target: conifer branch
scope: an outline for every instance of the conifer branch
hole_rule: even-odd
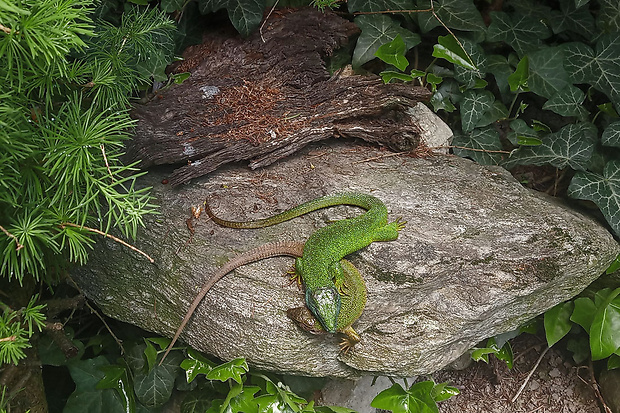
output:
[[[154,263],[154,259],[144,252],[128,243],[110,234],[104,232],[97,229],[75,224],[69,222],[65,222],[60,225],[62,229],[66,226],[70,226],[73,227],[87,230],[91,232],[96,233],[105,237],[107,237],[135,251],[147,258],[151,263]]]
[[[3,227],[4,226],[0,225],[0,230],[1,230],[9,237],[15,240],[17,247],[16,251],[18,251],[24,247],[24,245],[20,244],[17,238]]]

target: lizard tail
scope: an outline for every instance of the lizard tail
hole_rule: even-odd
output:
[[[250,221],[230,221],[219,218],[212,211],[205,200],[205,212],[213,221],[219,225],[227,227],[243,229],[249,229],[266,227],[286,221],[313,211],[327,207],[339,205],[348,205],[357,206],[367,210],[374,208],[386,208],[382,201],[375,197],[370,195],[352,192],[324,196],[299,205],[274,216],[267,218]]]
[[[162,358],[159,364],[160,366],[173,347],[194,312],[206,294],[216,282],[235,269],[241,266],[267,258],[279,256],[283,256],[302,257],[304,244],[305,243],[293,241],[282,241],[265,244],[234,257],[229,261],[204,283],[200,291],[191,304],[186,314]]]

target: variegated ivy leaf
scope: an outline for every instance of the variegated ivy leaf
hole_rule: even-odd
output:
[[[521,56],[530,50],[537,49],[543,40],[551,36],[551,31],[541,21],[525,15],[516,15],[514,18],[504,12],[490,12],[492,22],[487,30],[487,40],[493,42],[503,41],[513,47],[517,53]]]
[[[571,181],[568,190],[568,195],[574,198],[589,200],[593,202],[597,205],[616,234],[620,236],[620,161],[610,161],[605,166],[603,176],[589,172],[577,172]]]
[[[199,10],[201,14],[205,14],[218,11],[221,9],[226,7],[227,0],[198,0]]]
[[[476,126],[483,116],[492,106],[495,100],[495,98],[492,92],[487,90],[483,90],[479,91],[475,90],[469,90],[463,93],[463,99],[460,104],[462,128],[464,132],[471,132]]]
[[[589,83],[604,93],[616,103],[620,104],[620,36],[616,34],[602,36],[597,42],[595,51],[584,43],[569,43],[563,46],[564,52],[564,66],[569,74],[570,80],[574,83]]]
[[[564,57],[562,49],[558,47],[552,47],[548,48],[544,48],[535,52],[528,54],[529,69],[528,86],[530,90],[538,95],[548,98],[553,97],[557,93],[568,86],[569,82],[569,77],[564,65]]]
[[[432,2],[434,10],[437,15],[445,25],[453,29],[465,31],[485,31],[486,27],[480,13],[472,0],[436,0]],[[422,31],[427,32],[441,25],[441,24],[433,14],[429,12],[418,13],[419,24]],[[431,0],[418,1],[418,5],[417,9],[423,10],[427,10],[431,8]]]
[[[537,146],[542,144],[542,140],[540,138],[541,132],[527,125],[525,121],[521,119],[514,119],[510,124],[510,129],[507,135],[507,139],[514,145],[531,146]]]
[[[570,167],[575,170],[586,170],[590,159],[593,153],[597,136],[597,129],[593,124],[584,122],[583,123],[571,124],[567,125],[558,131],[545,136],[541,145],[535,146],[520,147],[512,152],[509,158],[503,165],[507,168],[511,168],[517,165],[540,165],[549,164],[557,168],[562,169],[566,167]]]
[[[615,35],[617,36],[617,32],[620,31],[620,3],[616,0],[599,0],[600,9],[597,16],[597,26],[601,28],[608,33],[616,33]]]
[[[413,0],[349,0],[347,3],[348,12],[372,12],[390,10],[412,10],[416,8]]]
[[[519,0],[517,1],[511,1],[510,8],[513,9],[516,15],[522,15],[527,16],[535,20],[547,21],[551,13],[552,8],[544,3],[549,3],[536,0]]]
[[[585,99],[585,93],[578,88],[572,85],[566,85],[568,86],[559,91],[554,95],[543,105],[543,109],[551,110],[563,116],[576,116],[582,119],[590,113],[581,105]]]
[[[454,154],[458,156],[470,158],[480,164],[487,165],[496,165],[500,163],[502,159],[502,154],[497,152],[502,150],[502,145],[499,137],[499,133],[492,127],[484,127],[486,128],[475,129],[468,133],[455,135],[453,140]]]
[[[462,41],[463,49],[472,60],[475,66],[473,69],[458,65],[454,65],[455,79],[463,84],[468,88],[472,88],[479,79],[483,78],[486,72],[486,57],[483,49],[480,44],[467,41]]]
[[[576,8],[579,8],[589,3],[590,0],[574,0],[574,4]]]
[[[560,0],[560,11],[556,10],[552,10],[549,22],[555,34],[565,31],[572,31],[584,36],[589,39],[593,37],[596,29],[595,21],[593,16],[587,7],[576,6],[574,0]]]
[[[620,121],[617,121],[607,126],[602,135],[602,139],[601,140],[603,145],[609,146],[620,147]]]
[[[487,72],[493,74],[498,88],[504,99],[510,94],[510,88],[507,78],[512,74],[514,70],[505,57],[501,55],[489,55],[487,57],[485,66]]]
[[[400,27],[400,24],[388,16],[384,15],[363,15],[356,17],[355,22],[362,31],[359,37],[353,54],[352,63],[352,67],[359,67],[365,63],[375,58],[375,53],[381,45],[392,41],[396,36],[400,34],[408,49],[416,45],[421,41],[420,36]]]
[[[486,111],[476,125],[477,128],[481,128],[492,124],[501,119],[506,119],[509,115],[508,110],[504,104],[500,101],[496,100],[493,104],[490,109]]]
[[[236,30],[243,36],[248,36],[254,30],[258,28],[262,20],[265,7],[265,0],[226,0],[226,8],[228,12],[228,16]]]

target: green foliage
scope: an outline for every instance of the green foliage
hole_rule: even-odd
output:
[[[580,337],[574,337],[567,343],[568,349],[572,351],[577,362],[581,362],[590,356],[593,361],[607,359],[607,365],[608,369],[620,367],[618,363],[620,359],[620,287],[613,290],[609,288],[605,288],[595,291],[587,290],[579,297],[573,300],[559,304],[546,312],[544,316],[545,333],[550,347],[566,336],[577,326],[581,327],[589,339],[584,342]]]
[[[115,344],[104,346],[108,356],[103,355],[77,360],[64,361],[61,365],[67,366],[75,383],[75,389],[69,397],[63,412],[89,411],[110,413],[122,412],[159,411],[162,406],[170,401],[174,389],[185,392],[181,407],[181,412],[235,412],[254,413],[272,411],[337,413],[350,413],[354,411],[345,408],[324,406],[318,407],[295,394],[283,382],[261,373],[249,371],[246,361],[242,357],[221,364],[208,359],[191,349],[184,360],[180,351],[173,351],[160,366],[159,361],[169,343],[168,339],[148,338],[141,342],[125,341],[125,354],[120,357],[111,357]],[[438,385],[433,394],[437,401],[444,400],[453,389],[445,385]],[[44,365],[57,358],[44,355],[41,359]],[[155,360],[149,360],[153,355],[151,350],[155,348]],[[45,353],[52,354],[56,351],[52,350]]]
[[[153,81],[173,57],[172,24],[160,11],[132,9],[124,14],[118,27],[102,20],[93,21],[91,2],[81,0],[21,1],[18,7],[0,7],[0,21],[4,28],[0,33],[0,78],[13,87],[2,95],[0,101],[0,169],[3,179],[0,189],[0,255],[2,276],[20,281],[27,275],[51,281],[54,274],[49,270],[63,267],[67,261],[85,263],[93,232],[81,227],[86,225],[104,233],[116,227],[125,237],[134,237],[144,215],[155,212],[146,188],[135,189],[136,165],[122,165],[123,142],[129,138],[133,123],[126,109],[132,94],[139,86]]]
[[[414,383],[406,391],[400,384],[396,383],[391,387],[383,391],[376,396],[371,403],[371,406],[380,409],[391,411],[395,413],[439,413],[437,402],[449,399],[451,397],[459,394],[459,390],[446,384],[446,383],[437,384],[431,380]]]
[[[128,114],[128,104],[136,92],[157,80],[167,80],[163,69],[174,58],[173,23],[158,9],[129,8],[116,25],[95,16],[95,2],[90,0],[26,0],[11,2],[0,0],[0,81],[4,86],[0,96],[0,275],[7,281],[32,287],[39,281],[53,283],[70,263],[85,264],[95,233],[105,234],[114,229],[126,237],[135,237],[144,215],[156,212],[146,188],[135,188],[136,166],[122,164],[123,144],[130,136],[133,123]],[[17,363],[24,358],[32,336],[43,329],[45,317],[36,294],[25,307],[16,310],[18,298],[13,295],[3,307],[0,319],[0,363]],[[106,359],[98,358],[71,365],[71,373],[78,384],[78,393],[67,402],[67,411],[97,411],[95,406],[110,406],[118,402],[112,391],[103,394],[95,386]],[[38,341],[40,356],[51,364],[60,365],[66,363],[66,355],[53,346],[51,340],[46,336]],[[130,376],[124,376],[117,389],[126,385]],[[85,347],[75,340],[79,354],[83,354]]]
[[[513,352],[510,344],[507,340],[500,346],[497,342],[497,338],[490,338],[487,342],[485,347],[479,348],[473,348],[471,357],[475,361],[483,361],[488,364],[489,362],[489,355],[493,354],[496,358],[505,362],[509,368],[513,368]]]
[[[366,50],[369,44],[382,43],[386,48],[375,55],[390,65],[382,74],[384,81],[411,81],[415,79],[427,84],[434,93],[431,102],[436,111],[459,112],[458,124],[455,131],[454,154],[471,158],[482,164],[498,164],[508,168],[520,165],[549,165],[562,170],[575,171],[568,192],[571,197],[590,200],[597,204],[615,233],[620,236],[620,202],[617,198],[616,176],[620,170],[620,124],[617,120],[620,103],[620,34],[618,30],[620,10],[607,1],[570,1],[530,3],[516,0],[503,2],[503,9],[489,12],[490,24],[486,28],[472,0],[420,1],[416,4],[418,10],[434,9],[407,15],[410,19],[401,19],[393,15],[363,15],[362,33],[356,49]],[[396,44],[396,32],[364,30],[378,25],[399,27],[399,36],[438,33],[432,54],[435,59],[426,69],[405,65],[407,50]],[[552,120],[553,128],[536,128],[540,114]],[[378,11],[376,7],[358,6],[353,10],[350,11]],[[500,129],[504,130],[508,140],[501,140]],[[413,7],[400,4],[400,10]],[[368,60],[353,60],[360,65]]]
[[[26,357],[24,350],[31,347],[29,340],[36,331],[41,331],[45,324],[45,317],[43,312],[45,305],[36,305],[39,296],[35,294],[24,308],[15,311],[0,300],[0,306],[2,313],[0,316],[0,346],[0,364],[7,364],[12,363],[16,365],[22,359]]]

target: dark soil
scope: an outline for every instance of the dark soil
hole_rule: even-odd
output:
[[[445,370],[432,375],[435,382],[448,382],[459,389],[462,394],[440,403],[440,413],[598,413],[603,412],[591,383],[591,373],[587,367],[575,365],[568,354],[564,354],[554,348],[547,351],[521,393],[513,400],[546,347],[546,343],[536,336],[523,334],[511,341],[514,353],[514,365],[512,369],[508,369],[505,363],[492,357],[489,365],[482,362],[475,363],[461,371]]]

